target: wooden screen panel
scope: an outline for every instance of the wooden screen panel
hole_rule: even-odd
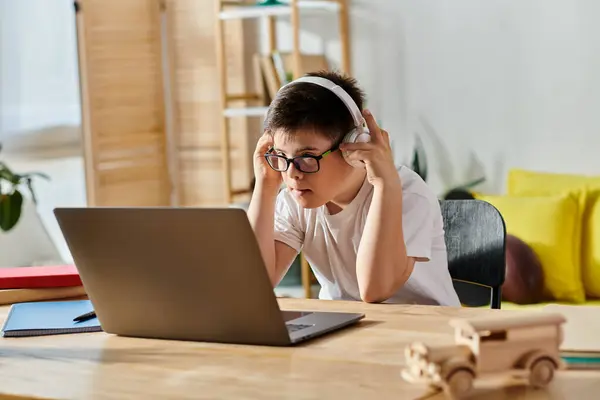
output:
[[[172,186],[170,182],[167,158],[165,112],[163,88],[164,80],[162,63],[161,24],[161,3],[156,0],[78,0],[77,29],[80,71],[87,191],[89,206],[125,205],[130,206],[159,206],[171,204]]]
[[[173,152],[179,204],[184,206],[221,205],[225,202],[225,180],[221,150],[220,88],[217,65],[216,40],[216,9],[214,0],[166,0],[170,79],[174,142],[178,144]],[[244,39],[244,24],[256,22],[226,21],[226,52],[228,76],[228,92],[233,93],[244,93],[247,74],[247,48]],[[248,186],[252,177],[248,139],[248,118],[236,118],[228,121],[231,125],[230,134],[232,169],[232,180],[235,188],[243,188]]]

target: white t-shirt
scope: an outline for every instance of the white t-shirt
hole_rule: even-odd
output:
[[[284,243],[304,254],[321,286],[319,299],[348,300],[361,300],[356,273],[356,257],[373,194],[373,187],[366,178],[354,200],[339,213],[331,215],[325,206],[313,209],[303,209],[295,200],[287,189],[282,190],[277,197],[275,216],[275,239]],[[438,200],[420,176],[408,168],[402,167],[399,172],[403,189],[403,232],[408,256],[423,258],[429,260],[415,262],[414,270],[407,281],[387,303],[400,303],[457,306],[461,305],[453,286],[448,268],[442,217]]]

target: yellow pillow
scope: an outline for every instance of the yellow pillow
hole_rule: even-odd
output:
[[[521,169],[511,169],[508,174],[507,187],[507,194],[512,195],[554,195],[564,193],[573,190],[584,189],[600,189],[600,176],[591,176],[572,174],[563,174],[547,172],[530,171]]]
[[[582,227],[582,278],[586,293],[591,298],[600,298],[600,187],[596,190],[589,190],[587,197],[586,206],[583,214]]]
[[[585,294],[581,278],[580,259],[580,251],[581,215],[577,193],[558,196],[545,196],[537,197],[480,195],[476,197],[493,205],[497,208],[504,218],[507,233],[517,237],[529,245],[537,255],[540,260],[544,274],[546,296],[558,301],[581,303],[585,302]]]
[[[530,171],[519,169],[513,169],[508,173],[507,189],[508,195],[529,196],[557,195],[578,189],[582,195],[580,199],[582,215],[582,235],[581,264],[583,285],[587,296],[600,299],[600,176],[591,176],[571,174],[562,174],[546,172]]]

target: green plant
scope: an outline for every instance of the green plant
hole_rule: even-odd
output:
[[[427,157],[421,138],[417,135],[415,145],[413,151],[413,155],[411,169],[415,172],[425,181],[427,181],[428,173]],[[484,176],[463,184],[448,188],[441,197],[446,200],[455,199],[467,199],[474,198],[471,192],[472,188],[486,181]]]
[[[39,172],[35,172],[23,174],[14,173],[6,164],[0,160],[0,230],[7,232],[13,228],[18,222],[20,218],[24,199],[21,189],[24,185],[29,191],[33,202],[37,204],[37,199],[33,187],[33,177],[36,176],[46,179],[50,178],[46,175]],[[2,145],[0,143],[0,153],[2,149]]]
[[[411,168],[424,180],[422,181],[427,181],[427,161],[423,145],[421,139],[417,135],[415,146],[413,152],[413,157],[412,164]]]

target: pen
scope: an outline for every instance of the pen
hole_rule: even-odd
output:
[[[76,318],[73,319],[73,321],[80,322],[82,322],[96,317],[96,315],[95,311],[91,311],[91,312],[86,313],[76,317]]]

